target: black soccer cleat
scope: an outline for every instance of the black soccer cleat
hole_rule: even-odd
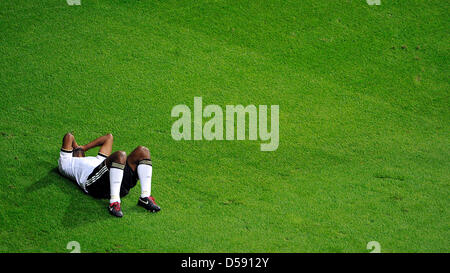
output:
[[[115,202],[109,205],[109,211],[111,215],[118,217],[123,217],[123,213],[121,209],[120,204],[119,202]]]
[[[151,212],[156,212],[160,211],[160,207],[155,203],[155,201],[154,197],[150,196],[151,197],[146,197],[144,198],[140,197],[138,201],[138,205],[143,207],[147,210]]]

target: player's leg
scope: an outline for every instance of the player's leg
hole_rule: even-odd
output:
[[[154,198],[151,195],[152,164],[151,159],[150,153],[149,149],[143,146],[139,146],[131,152],[127,159],[127,163],[130,168],[137,173],[141,186],[141,195],[138,201],[138,205],[142,206],[149,211],[153,212],[157,212],[161,209],[155,202]]]
[[[109,170],[110,195],[110,201],[109,210],[111,214],[122,218],[123,214],[120,207],[120,190],[123,177],[124,170],[127,158],[126,152],[122,151],[116,151],[106,158],[105,162],[107,167]]]

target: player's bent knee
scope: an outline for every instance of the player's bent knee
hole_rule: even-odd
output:
[[[144,146],[140,145],[136,147],[136,150],[147,151],[148,151],[148,148]]]
[[[116,163],[123,164],[123,166],[126,162],[127,158],[126,152],[122,151],[115,151],[110,157],[110,162],[114,162]]]
[[[118,161],[119,160],[124,163],[125,163],[126,159],[127,159],[127,155],[125,151],[118,151],[117,153],[118,157]]]
[[[135,149],[138,151],[144,156],[150,158],[150,152],[148,148],[144,146],[139,146]]]
[[[106,137],[110,139],[113,139],[113,135],[111,133],[107,133],[109,134],[106,134]]]

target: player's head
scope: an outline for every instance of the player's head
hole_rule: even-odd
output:
[[[74,149],[73,152],[73,157],[85,157],[85,155],[84,150],[80,147],[78,147]]]

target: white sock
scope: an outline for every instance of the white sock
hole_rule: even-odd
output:
[[[110,185],[110,204],[115,202],[119,202],[120,204],[120,192],[121,184],[123,177],[123,171],[124,165],[115,163],[113,162],[111,167],[109,171]]]
[[[140,182],[141,188],[141,196],[142,198],[149,197],[151,193],[151,186],[152,170],[152,166],[148,164],[144,163],[142,163],[137,166],[137,171]]]

